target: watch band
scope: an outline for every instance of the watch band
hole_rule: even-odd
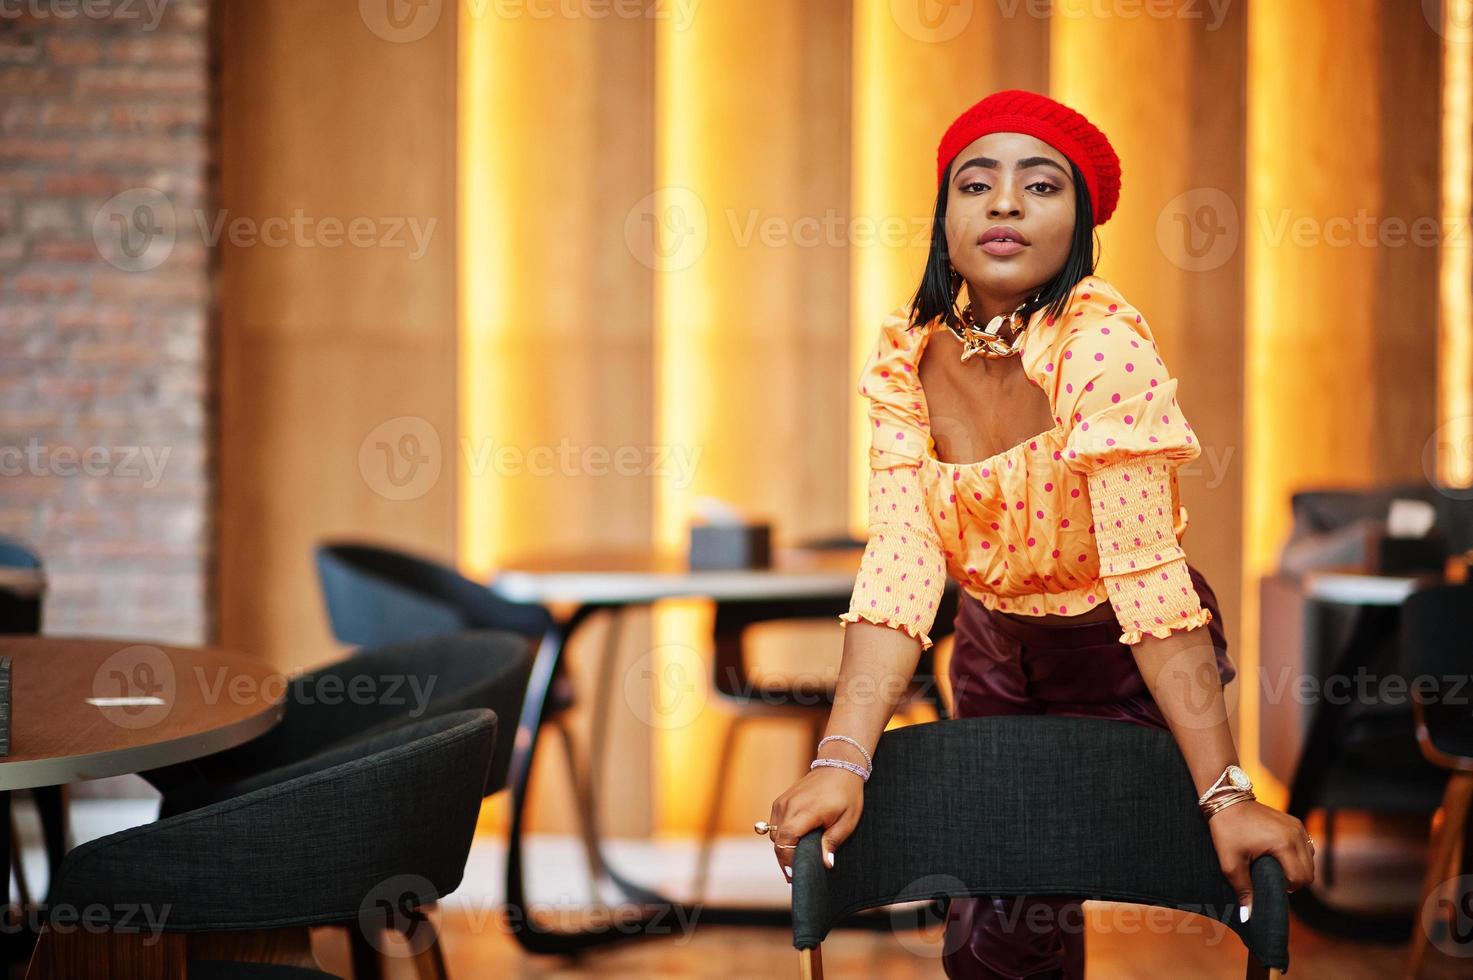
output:
[[[1210,787],[1199,796],[1197,805],[1202,806],[1213,794],[1225,788],[1240,792],[1251,792],[1253,788],[1251,779],[1247,775],[1236,763],[1231,763],[1224,767],[1223,771]],[[1234,770],[1242,774],[1246,785],[1239,787],[1235,781],[1231,781],[1227,787],[1222,786],[1224,780],[1229,779]]]

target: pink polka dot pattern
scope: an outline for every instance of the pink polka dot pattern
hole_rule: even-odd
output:
[[[848,611],[840,616],[841,626],[860,619],[901,630],[921,641],[922,651],[934,645],[929,635],[947,579],[941,544],[925,506],[917,467],[911,466],[869,470],[869,537]]]
[[[1117,618],[1124,631],[1119,641],[1129,645],[1141,642],[1143,632],[1164,638],[1173,630],[1196,628],[1210,621],[1211,611],[1203,608],[1188,571],[1185,555],[1174,531],[1172,474],[1164,458],[1157,456],[1127,460],[1089,474],[1089,487],[1102,575]]]
[[[931,337],[947,329],[940,320],[913,325],[909,304],[888,315],[857,387],[869,402],[870,536],[845,623],[862,619],[899,628],[930,646],[929,633],[947,574],[989,609],[1027,615],[1079,615],[1109,601],[1124,631],[1123,643],[1209,622],[1186,573],[1186,559],[1179,542],[1189,519],[1179,501],[1176,468],[1202,451],[1176,398],[1177,382],[1166,370],[1145,320],[1107,280],[1091,275],[1077,285],[1064,316],[1048,321],[1041,310],[1030,323],[1019,360],[1027,378],[1047,395],[1055,426],[988,457],[955,464],[940,460],[918,365]]]

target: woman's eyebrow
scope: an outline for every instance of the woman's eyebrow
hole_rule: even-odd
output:
[[[1041,156],[1033,156],[1019,159],[1015,167],[1016,170],[1022,170],[1037,166],[1047,166],[1052,167],[1067,177],[1067,172],[1055,161],[1050,158]],[[973,165],[988,169],[998,169],[999,163],[996,159],[987,157],[974,157],[963,162],[956,170],[958,174],[963,170]]]

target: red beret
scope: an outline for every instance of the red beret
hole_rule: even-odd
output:
[[[964,111],[947,129],[937,149],[938,185],[945,179],[947,167],[959,152],[979,137],[996,132],[1017,132],[1036,137],[1052,146],[1076,166],[1084,176],[1094,208],[1094,225],[1103,225],[1114,212],[1118,201],[1121,175],[1118,157],[1104,134],[1083,115],[1059,102],[1034,92],[1013,89],[995,92]]]

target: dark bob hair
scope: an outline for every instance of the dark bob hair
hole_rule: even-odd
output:
[[[935,206],[930,248],[922,278],[913,300],[910,327],[930,322],[940,315],[948,326],[959,326],[960,317],[955,305],[961,284],[961,275],[952,273],[945,231],[945,216],[953,162],[947,166],[946,177],[939,185]],[[1070,250],[1063,268],[1021,307],[1025,320],[1038,310],[1048,307],[1048,316],[1058,318],[1067,309],[1069,294],[1078,282],[1094,273],[1096,262],[1096,246],[1092,203],[1086,182],[1078,167],[1069,161],[1075,189],[1076,218]]]

